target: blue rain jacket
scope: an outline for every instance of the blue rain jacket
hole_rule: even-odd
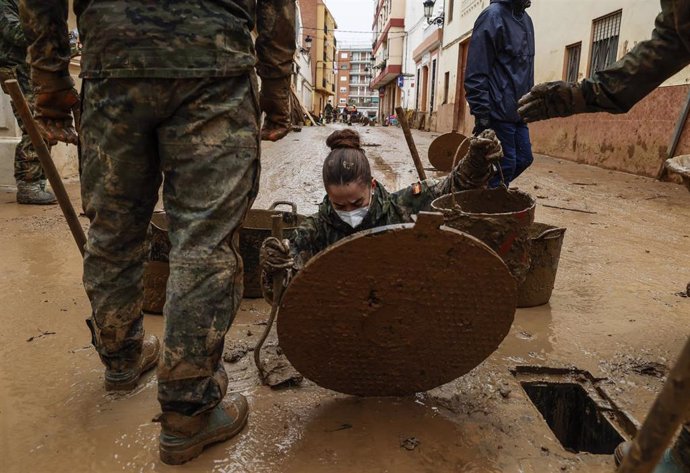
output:
[[[525,11],[514,13],[514,0],[491,0],[491,4],[481,13],[475,23],[468,54],[465,83],[466,98],[470,106],[471,112],[476,118],[489,118],[500,121],[515,123],[523,122],[517,112],[517,101],[534,86],[534,61],[535,51],[534,28],[531,18]]]

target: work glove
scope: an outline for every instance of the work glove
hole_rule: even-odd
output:
[[[476,117],[475,120],[475,126],[473,130],[473,135],[476,136],[483,132],[485,130],[489,129],[490,127],[490,119],[485,117]]]
[[[456,188],[463,189],[473,189],[485,187],[488,183],[493,173],[492,169],[503,157],[502,145],[493,130],[488,129],[481,132],[478,136],[470,138],[470,147],[468,153],[465,158],[461,160],[454,170],[453,175]]]
[[[289,240],[280,240],[274,237],[269,237],[264,241],[260,250],[260,262],[262,270],[268,275],[274,275],[279,272],[291,269],[294,264],[294,260],[290,255]]]
[[[290,130],[290,87],[291,81],[290,76],[278,79],[262,79],[260,99],[261,110],[266,113],[261,135],[262,140],[273,141],[278,141],[287,135]]]
[[[41,91],[36,94],[35,101],[35,119],[38,127],[42,135],[47,142],[52,145],[59,141],[74,144],[78,144],[78,137],[77,132],[73,123],[72,110],[80,110],[80,100],[78,92],[73,88],[69,89],[46,92]]]
[[[559,117],[566,117],[575,114],[587,112],[587,105],[581,88],[579,84],[560,81],[539,84],[533,87],[531,91],[520,99],[518,103],[519,107],[518,112],[522,119],[527,123]]]
[[[492,163],[500,161],[503,157],[503,151],[501,143],[493,130],[488,129],[483,131],[477,136],[470,138],[469,160],[478,163]]]

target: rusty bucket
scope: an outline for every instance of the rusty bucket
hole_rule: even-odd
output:
[[[432,208],[444,214],[446,225],[476,237],[493,249],[505,262],[514,278],[520,283],[525,279],[529,268],[529,229],[534,221],[536,203],[531,196],[523,192],[500,187],[495,189],[478,189],[463,191],[445,195],[432,202]]]
[[[283,218],[284,230],[284,237],[288,237],[295,228],[304,221],[305,217],[297,213],[296,205],[291,202],[279,201],[273,203],[268,210],[260,209],[250,209],[239,233],[239,250],[243,260],[244,272],[244,297],[251,298],[262,298],[259,253],[263,241],[271,235],[272,222],[271,217],[276,214],[281,214]],[[145,264],[144,277],[144,311],[152,313],[162,313],[165,300],[166,286],[169,273],[168,258],[171,246],[168,235],[168,224],[166,214],[162,212],[156,212],[152,218],[148,236],[149,244],[149,255],[148,260]],[[280,205],[285,205],[291,208],[290,212],[275,210]]]
[[[244,267],[244,298],[262,298],[261,275],[259,257],[260,249],[264,240],[271,236],[272,224],[272,216],[278,214],[282,215],[284,238],[288,238],[294,229],[302,223],[306,217],[298,214],[296,205],[292,202],[278,201],[272,204],[268,210],[258,209],[250,209],[239,234],[240,246],[240,253],[243,259]],[[275,210],[280,204],[292,207],[290,212]]]
[[[530,266],[525,279],[518,287],[518,307],[522,308],[540,306],[548,303],[553,290],[566,229],[540,223],[534,223],[529,230],[529,238],[531,243],[530,254]]]
[[[168,258],[170,250],[170,242],[168,236],[168,222],[165,212],[155,212],[152,217],[147,238],[149,250],[148,257],[144,267],[144,274],[143,278],[144,294],[143,310],[148,313],[161,314],[165,303],[167,281],[169,274]]]

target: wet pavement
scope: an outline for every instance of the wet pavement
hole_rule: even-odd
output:
[[[536,197],[538,203],[590,212],[585,213],[538,206],[537,221],[568,228],[553,296],[550,305],[518,311],[512,330],[496,353],[465,377],[430,392],[403,399],[361,399],[326,391],[306,381],[299,387],[275,391],[259,385],[249,353],[227,366],[232,388],[248,395],[252,409],[249,426],[236,440],[213,447],[196,460],[181,467],[167,467],[157,460],[158,425],[150,421],[158,411],[154,376],[150,374],[136,391],[125,396],[104,394],[102,383],[103,370],[90,342],[84,321],[90,310],[82,287],[80,257],[56,207],[17,207],[12,193],[0,191],[0,260],[2,264],[0,291],[0,454],[2,471],[101,472],[129,471],[248,472],[489,472],[614,471],[610,456],[566,452],[510,372],[518,366],[576,367],[602,379],[600,385],[635,421],[641,421],[689,331],[690,299],[679,296],[690,280],[690,194],[681,186],[539,156],[531,169],[514,184]],[[263,149],[262,188],[256,207],[265,208],[277,199],[297,202],[300,213],[312,213],[323,196],[320,174],[330,127],[305,129]],[[359,128],[375,175],[390,191],[415,182],[414,168],[399,128]],[[232,345],[244,340],[250,347],[263,328],[269,309],[263,301],[245,300],[229,335]],[[422,157],[436,134],[414,132]],[[146,330],[161,335],[162,317],[146,316]],[[68,187],[78,206],[76,183]]]

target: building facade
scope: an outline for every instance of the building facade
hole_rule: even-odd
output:
[[[370,88],[370,84],[373,74],[374,58],[371,49],[364,47],[350,47],[346,49],[342,49],[337,52],[337,76],[336,83],[337,93],[337,107],[341,109],[346,106],[354,105],[362,114],[374,119],[378,117],[379,98],[378,93]]]
[[[690,67],[665,82],[628,113],[623,115],[589,114],[541,122],[530,125],[533,147],[536,152],[603,167],[651,176],[656,174],[666,155],[666,151],[690,88]],[[536,56],[535,61],[535,83],[558,80],[578,81],[616,62],[639,42],[650,38],[656,16],[660,11],[660,2],[645,0],[583,0],[569,3],[567,10],[557,1],[536,1],[528,11],[535,25]],[[410,45],[418,58],[421,53],[422,61],[417,65],[431,64],[428,75],[435,84],[433,92],[420,84],[420,90],[427,89],[426,94],[420,94],[414,105],[406,107],[427,114],[427,129],[443,132],[455,129],[469,135],[475,124],[464,95],[464,75],[473,25],[480,12],[489,5],[490,0],[445,0],[444,4],[444,26],[442,30],[435,77],[433,64],[435,39],[427,39],[429,48],[422,43]],[[681,136],[678,154],[690,153],[690,125]],[[424,82],[425,73],[423,68],[419,81]]]
[[[313,90],[311,111],[316,115],[323,113],[324,107],[329,101],[334,102],[336,89],[335,78],[335,66],[337,43],[334,34],[337,25],[332,15],[323,0],[300,0],[303,26],[301,31],[302,41],[306,43],[308,37],[311,42],[310,52],[313,82]]]
[[[296,47],[293,74],[293,84],[295,88],[295,92],[302,105],[308,110],[312,110],[314,90],[314,83],[311,56],[311,44],[307,44],[305,35],[302,34],[304,27],[300,5],[304,0],[299,0],[296,4]]]
[[[402,77],[406,35],[405,26],[406,0],[375,0],[376,4],[372,28],[374,40],[373,45],[374,64],[373,68],[374,74],[370,87],[379,92],[379,116],[383,119],[388,116],[395,114],[395,108],[401,105],[402,101],[401,87],[403,83]]]

